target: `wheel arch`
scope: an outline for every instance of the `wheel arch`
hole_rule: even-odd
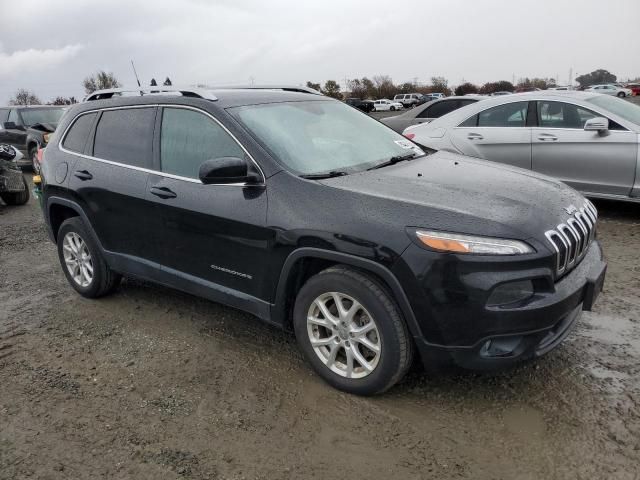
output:
[[[341,265],[354,268],[373,277],[392,295],[393,300],[397,303],[406,322],[411,335],[421,337],[422,333],[409,302],[400,283],[390,270],[378,263],[371,260],[339,252],[329,251],[311,247],[303,247],[292,252],[285,261],[279,277],[276,293],[275,303],[272,307],[272,313],[271,318],[288,330],[292,330],[292,317],[295,295],[307,279],[325,269],[337,265]]]
[[[57,244],[57,234],[61,225],[66,219],[74,217],[80,217],[100,249],[104,251],[103,247],[96,234],[89,219],[80,205],[73,201],[65,198],[57,197],[50,197],[47,202],[47,223],[51,240]]]

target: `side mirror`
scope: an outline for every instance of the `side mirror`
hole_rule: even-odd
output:
[[[4,123],[4,129],[10,130],[8,129],[19,130],[24,130],[24,127],[20,125],[20,126],[16,124],[12,121],[8,121]]]
[[[233,157],[222,157],[211,159],[204,162],[199,169],[199,178],[203,184],[234,184],[239,183],[256,184],[260,183],[261,177],[253,165],[243,158]]]
[[[585,131],[596,131],[599,133],[603,133],[609,130],[609,122],[607,118],[601,117],[593,117],[595,118],[588,119],[585,123],[583,127]]]

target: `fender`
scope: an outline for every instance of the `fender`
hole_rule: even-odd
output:
[[[296,262],[303,258],[314,258],[333,261],[342,264],[352,266],[373,274],[382,279],[390,289],[403,314],[412,337],[422,337],[422,333],[406,295],[400,283],[390,270],[382,265],[371,260],[343,253],[310,247],[303,247],[292,252],[285,261],[278,280],[275,303],[272,307],[271,318],[285,326],[286,318],[285,304],[286,306],[287,283]]]
[[[103,254],[105,251],[88,217],[81,206],[76,202],[62,197],[53,196],[48,197],[45,210],[47,231],[51,240],[57,244],[57,240],[53,234],[52,226],[51,225],[50,212],[51,206],[55,204],[67,207],[75,211],[80,216],[87,227],[94,240]]]

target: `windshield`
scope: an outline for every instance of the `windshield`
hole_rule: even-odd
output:
[[[608,111],[618,116],[637,125],[640,125],[640,106],[634,104],[628,101],[614,97],[602,95],[588,99],[587,101]]]
[[[416,145],[370,117],[342,103],[334,101],[309,101],[245,106],[229,109],[236,117],[258,140],[267,149],[290,170],[298,174],[312,174],[333,171],[343,171],[349,173],[360,171],[398,156],[423,153]]]
[[[25,125],[30,126],[39,123],[52,123],[57,124],[64,113],[64,108],[59,108],[25,109],[20,112]]]

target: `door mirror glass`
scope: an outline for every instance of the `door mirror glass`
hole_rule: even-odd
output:
[[[609,127],[609,122],[607,118],[601,117],[596,117],[586,120],[584,126],[584,131],[591,131],[604,132],[608,131]]]
[[[208,160],[201,164],[199,171],[199,178],[203,184],[224,184],[247,183],[259,183],[260,177],[253,167],[246,159],[235,157],[222,157]]]

